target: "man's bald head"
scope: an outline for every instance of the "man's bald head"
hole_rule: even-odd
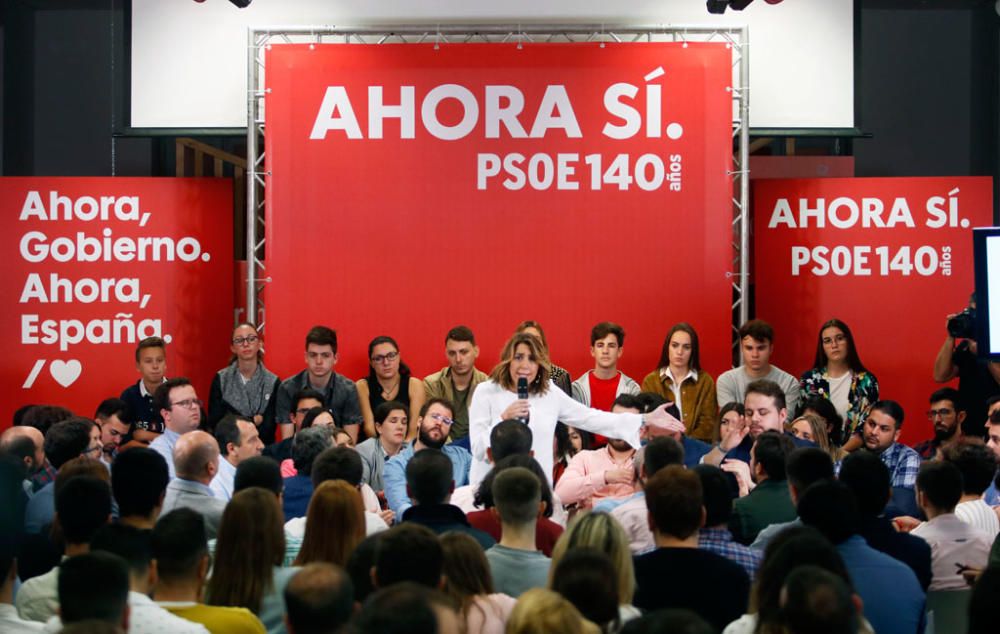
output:
[[[24,462],[29,477],[43,467],[45,458],[44,451],[44,436],[37,428],[29,426],[15,426],[4,431],[0,436],[0,451],[16,456]]]
[[[181,435],[177,440],[173,454],[176,476],[182,479],[196,481],[209,484],[214,476],[218,469],[219,451],[218,444],[213,436],[203,431],[194,431]]]

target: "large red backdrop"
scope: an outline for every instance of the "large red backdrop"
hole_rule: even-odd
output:
[[[911,443],[926,439],[933,432],[924,415],[930,394],[939,387],[932,379],[933,363],[945,337],[946,315],[963,310],[974,287],[972,227],[992,224],[992,179],[977,177],[946,177],[938,178],[890,178],[761,180],[754,182],[756,314],[774,325],[776,332],[774,364],[797,375],[813,365],[820,324],[836,316],[852,329],[862,361],[878,377],[881,398],[899,401],[906,413],[902,441]]]
[[[319,322],[337,328],[341,342],[339,372],[356,379],[366,372],[366,342],[382,333],[394,336],[416,376],[444,366],[443,338],[450,326],[465,323],[476,332],[482,351],[480,367],[489,370],[517,321],[535,318],[546,328],[554,360],[576,375],[593,365],[588,351],[590,326],[605,319],[623,324],[628,334],[623,369],[638,379],[655,365],[664,334],[675,321],[689,320],[701,334],[703,364],[714,374],[729,367],[731,271],[731,52],[724,44],[525,44],[421,45],[274,45],[266,60],[267,276],[272,280],[266,289],[268,363],[284,375],[301,369],[304,334]]]
[[[134,360],[135,344],[143,337],[157,335],[167,340],[167,376],[188,376],[206,400],[212,373],[226,363],[233,316],[232,181],[220,179],[140,178],[8,178],[0,179],[0,210],[3,216],[0,251],[8,254],[3,285],[4,309],[0,315],[0,327],[5,337],[0,373],[3,397],[0,401],[0,427],[9,426],[13,410],[27,403],[64,405],[80,415],[92,416],[102,398],[118,395],[123,388],[139,379]]]

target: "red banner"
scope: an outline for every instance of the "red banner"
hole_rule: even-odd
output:
[[[338,329],[342,341],[339,372],[355,379],[367,372],[366,343],[376,335],[394,335],[416,376],[444,366],[443,336],[450,327],[464,322],[477,333],[487,370],[518,321],[535,318],[546,327],[553,359],[576,375],[591,367],[588,330],[600,320],[619,321],[628,331],[623,368],[638,380],[656,364],[664,335],[674,321],[689,320],[702,335],[702,360],[713,373],[728,367],[731,289],[726,273],[731,267],[731,51],[723,44],[508,44],[272,46],[266,59],[267,275],[273,280],[267,289],[269,363],[285,375],[301,369],[304,333],[320,322]]]
[[[162,336],[167,342],[167,376],[188,376],[206,400],[212,373],[226,363],[232,317],[232,182],[221,179],[133,178],[3,178],[0,201],[4,221],[0,249],[13,256],[2,286],[6,305],[0,317],[0,328],[8,337],[0,366],[0,384],[4,385],[0,427],[9,426],[13,410],[24,404],[57,404],[91,417],[101,400],[138,381],[134,352],[138,340],[148,336]]]
[[[821,323],[838,317],[851,327],[862,362],[878,377],[881,398],[899,401],[906,413],[902,439],[910,444],[932,436],[931,426],[924,416],[930,394],[939,387],[931,378],[934,361],[944,339],[946,315],[963,310],[974,287],[971,227],[992,224],[992,186],[990,178],[891,178],[764,180],[754,182],[756,314],[774,325],[776,333],[774,364],[797,375],[812,367]]]

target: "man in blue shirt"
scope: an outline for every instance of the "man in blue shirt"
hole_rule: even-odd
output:
[[[834,481],[823,481],[815,484],[805,491],[799,501],[798,514],[804,524],[814,527],[835,545],[843,560],[856,591],[863,601],[864,615],[878,634],[915,634],[923,631],[925,602],[926,597],[915,574],[908,566],[888,555],[871,548],[858,533],[861,523],[857,500],[845,484]]]
[[[161,454],[167,462],[170,479],[176,478],[173,452],[176,444],[181,435],[198,429],[200,423],[202,402],[197,396],[195,389],[188,379],[179,377],[164,382],[156,391],[154,398],[155,405],[162,417],[164,424],[164,432],[150,443],[150,448]]]
[[[989,399],[987,405],[989,413],[985,427],[987,434],[987,446],[991,449],[998,464],[1000,464],[1000,396]],[[984,493],[983,498],[986,503],[991,506],[995,506],[1000,505],[1000,490],[995,479]],[[1000,478],[1000,470],[996,475]]]
[[[441,399],[430,399],[421,408],[418,419],[418,437],[412,444],[404,446],[397,455],[386,462],[383,475],[386,499],[390,508],[399,519],[412,505],[406,489],[406,466],[415,453],[427,448],[439,449],[448,457],[452,464],[455,487],[465,486],[468,482],[468,476],[471,463],[471,454],[463,448],[446,444],[453,420],[453,407],[448,401]]]

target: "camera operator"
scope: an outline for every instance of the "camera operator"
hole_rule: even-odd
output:
[[[977,356],[976,326],[976,298],[974,292],[970,298],[968,307],[959,313],[948,315],[946,324],[947,335],[934,363],[934,380],[939,383],[945,383],[958,376],[959,382],[958,390],[967,407],[967,416],[963,424],[963,432],[968,436],[982,437],[986,416],[985,403],[989,397],[1000,394],[1000,363],[987,361]]]

